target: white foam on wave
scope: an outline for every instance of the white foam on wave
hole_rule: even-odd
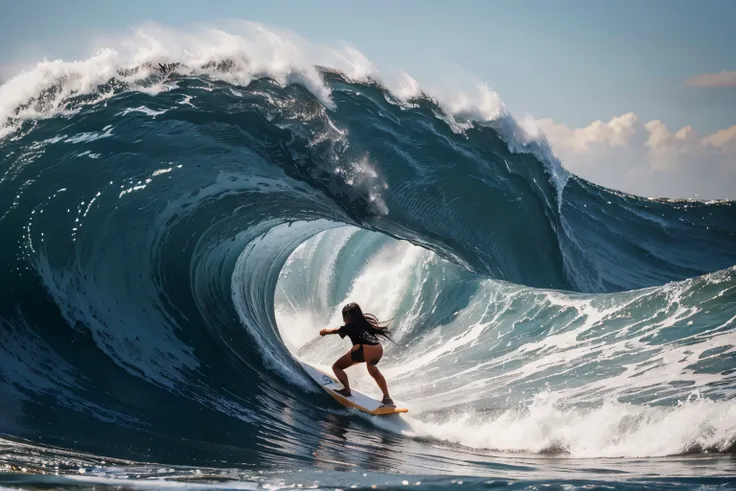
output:
[[[405,72],[400,72],[398,79],[392,86],[392,93],[405,103],[422,96],[422,90],[418,81]]]
[[[134,108],[127,108],[114,116],[125,116],[131,113],[141,113],[150,116],[155,119],[156,116],[166,113],[169,109],[157,110],[151,109],[145,106],[141,106]]]
[[[413,347],[414,354],[401,364],[417,376],[406,376],[399,367],[391,372],[409,398],[421,395],[416,401],[420,408],[427,410],[445,409],[459,405],[504,400],[512,389],[517,401],[549,386],[569,403],[590,404],[633,397],[651,404],[687,398],[689,394],[703,392],[729,397],[735,394],[733,386],[723,383],[734,377],[720,371],[696,369],[694,365],[718,362],[736,351],[733,340],[736,316],[690,334],[684,329],[699,312],[698,306],[688,306],[687,291],[687,282],[659,288],[600,297],[539,291],[518,287],[498,288],[497,282],[488,282],[456,321],[427,335]],[[630,313],[643,303],[652,310],[634,317]],[[662,292],[675,291],[668,297],[662,298]],[[531,327],[536,331],[533,336],[528,331]],[[606,327],[615,323],[617,328]]]
[[[676,406],[646,406],[609,402],[593,408],[571,408],[559,403],[552,393],[540,393],[529,406],[511,409],[493,415],[465,412],[430,421],[423,421],[414,417],[408,419],[414,435],[436,438],[474,448],[530,453],[559,452],[578,458],[621,457],[649,457],[675,455],[695,451],[728,451],[736,441],[736,405],[727,401],[715,401],[699,399],[686,401]]]
[[[13,75],[0,86],[0,138],[13,132],[22,120],[48,117],[71,110],[67,101],[74,96],[93,94],[99,95],[85,103],[96,103],[114,94],[106,85],[112,78],[132,88],[152,95],[175,88],[177,84],[155,70],[159,63],[176,63],[176,72],[188,75],[203,75],[245,87],[257,78],[268,77],[284,85],[300,83],[328,107],[332,107],[331,90],[324,82],[317,66],[337,70],[353,82],[377,81],[404,103],[423,94],[437,102],[446,114],[440,116],[457,132],[465,131],[473,121],[492,122],[508,144],[511,151],[533,153],[544,162],[560,194],[569,175],[552,153],[540,130],[516,122],[509,114],[497,93],[481,82],[467,88],[458,81],[447,81],[448,86],[423,87],[408,74],[384,78],[376,65],[351,44],[345,42],[335,45],[313,43],[290,30],[248,21],[227,21],[222,27],[196,26],[177,29],[149,22],[132,30],[96,39],[93,51],[85,58],[73,61],[44,60]]]
[[[0,87],[0,121],[6,134],[15,129],[7,121],[47,117],[64,110],[66,101],[73,96],[105,92],[104,84],[113,79],[126,83],[133,90],[143,90],[152,94],[175,87],[164,78],[155,83],[142,83],[158,73],[156,68],[159,63],[178,63],[176,71],[186,74],[204,74],[238,85],[246,86],[256,78],[269,77],[282,84],[301,83],[325,104],[330,105],[330,91],[323,82],[315,63],[321,59],[359,81],[372,74],[369,61],[352,46],[333,48],[311,43],[290,31],[269,27],[257,22],[228,22],[228,30],[206,27],[187,29],[176,29],[154,24],[147,24],[130,31],[96,40],[97,49],[85,59],[70,61],[60,60],[44,60],[8,78]],[[44,93],[42,104],[38,98]]]

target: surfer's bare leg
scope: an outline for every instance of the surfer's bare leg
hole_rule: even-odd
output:
[[[340,382],[346,390],[346,392],[350,393],[350,389],[348,377],[344,370],[349,367],[354,363],[351,357],[351,352],[348,352],[334,363],[332,367],[333,371]]]
[[[381,390],[384,398],[390,398],[388,389],[386,381],[377,366],[369,364],[365,364],[369,373],[374,379]]]

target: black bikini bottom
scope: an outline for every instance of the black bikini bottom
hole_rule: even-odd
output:
[[[360,344],[356,350],[351,350],[351,360],[356,363],[360,363],[365,362],[365,358],[364,353],[363,344]],[[380,356],[378,359],[370,362],[371,365],[377,365],[380,360]]]

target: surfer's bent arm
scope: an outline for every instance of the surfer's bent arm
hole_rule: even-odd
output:
[[[327,328],[323,328],[325,329],[320,330],[320,336],[324,336],[330,334],[337,334],[340,329],[341,328],[331,328],[333,329]]]

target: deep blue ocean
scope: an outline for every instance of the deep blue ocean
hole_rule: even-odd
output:
[[[544,141],[527,138],[515,120],[502,112],[490,119],[470,110],[452,110],[426,93],[397,94],[375,78],[294,62],[264,65],[246,46],[209,56],[186,54],[153,60],[124,59],[110,51],[79,62],[45,62],[0,84],[0,489],[320,488],[597,489],[725,489],[736,484],[736,202],[681,200],[632,196],[595,185],[567,172]],[[303,374],[295,358],[327,368],[350,347],[337,336],[319,338],[320,328],[340,326],[340,307],[350,300],[391,323],[395,344],[387,343],[381,366],[395,400],[411,412],[398,417],[372,418],[340,406]],[[361,365],[347,370],[355,387],[377,397],[380,393]]]

